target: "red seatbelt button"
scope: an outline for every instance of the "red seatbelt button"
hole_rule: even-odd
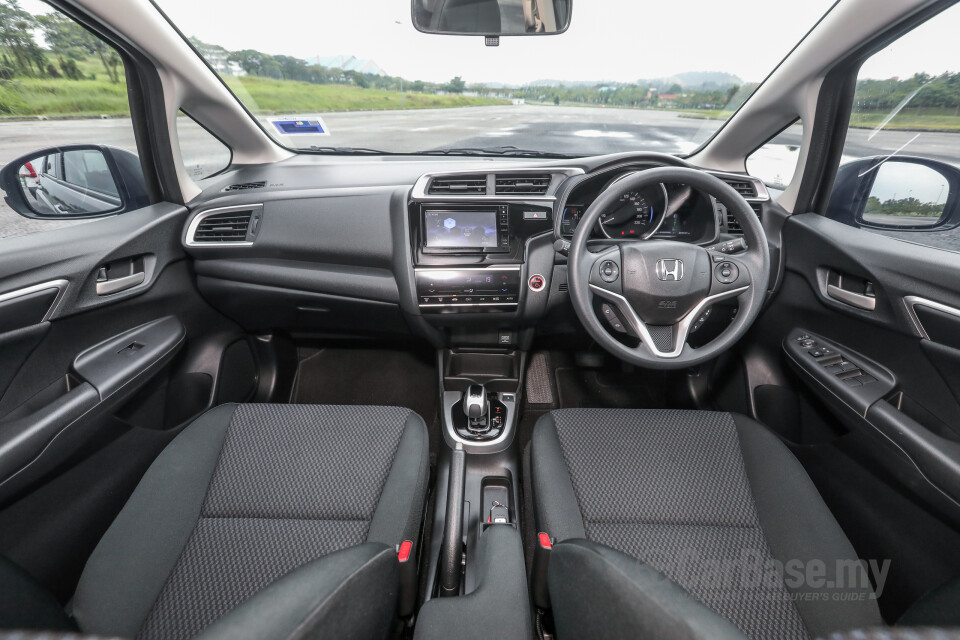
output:
[[[552,549],[552,543],[548,534],[543,532],[538,535],[540,546],[546,549]]]

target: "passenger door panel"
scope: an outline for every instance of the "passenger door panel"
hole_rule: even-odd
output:
[[[179,239],[187,209],[177,205],[164,204],[53,231],[5,240],[0,259],[0,490],[0,504],[17,495],[79,451],[97,434],[106,419],[136,394],[167,383],[169,375],[160,376],[183,347],[186,336],[185,320],[205,307],[195,291]]]

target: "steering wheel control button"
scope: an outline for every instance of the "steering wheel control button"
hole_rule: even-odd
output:
[[[739,276],[739,268],[731,262],[722,262],[715,267],[715,276],[718,282],[725,284],[730,284],[736,281]]]
[[[690,329],[690,333],[693,333],[699,330],[706,322],[710,316],[712,312],[712,307],[709,307],[700,314],[694,322]]]
[[[600,266],[599,273],[602,280],[608,283],[615,282],[619,276],[619,267],[613,260],[605,260]]]
[[[626,329],[617,313],[611,305],[607,303],[603,303],[601,309],[603,316],[610,326],[616,331],[622,333],[626,333]]]
[[[529,287],[532,291],[537,292],[541,291],[545,288],[546,284],[545,278],[539,274],[535,274],[530,277],[528,283]]]

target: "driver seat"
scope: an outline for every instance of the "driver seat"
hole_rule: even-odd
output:
[[[551,551],[538,539],[536,553],[546,555],[548,593],[558,638],[721,638],[788,639],[826,636],[836,631],[883,625],[870,581],[853,548],[797,459],[771,431],[743,415],[699,411],[594,409],[557,410],[539,419],[525,455],[525,486],[532,500],[536,531],[546,533],[553,542]],[[533,575],[535,597],[539,576]]]

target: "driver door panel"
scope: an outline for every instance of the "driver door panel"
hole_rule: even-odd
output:
[[[903,414],[903,429],[918,426],[931,434],[960,442],[960,376],[950,374],[960,366],[960,349],[923,337],[910,301],[920,298],[960,309],[960,280],[948,274],[960,274],[960,254],[928,249],[849,227],[812,213],[790,217],[783,231],[786,259],[784,283],[754,331],[768,341],[771,350],[781,351],[780,364],[799,373],[799,380],[838,422],[849,425],[851,417],[862,421],[873,412],[889,423],[888,406]],[[811,375],[812,368],[796,365],[812,359],[786,340],[798,330],[816,335],[842,353],[848,351],[857,354],[870,365],[889,373],[893,382],[880,397],[870,397],[870,403],[850,403],[839,386],[829,390],[822,375]],[[927,321],[939,340],[950,341],[954,336],[949,327],[960,329],[960,318],[941,313],[937,324]],[[756,414],[768,411],[753,389],[752,400]],[[923,461],[909,458],[922,476],[930,473]],[[800,441],[817,438],[808,429],[805,434],[800,424]],[[837,289],[854,294],[848,302]],[[846,405],[853,417],[838,409]],[[868,297],[872,305],[859,304]],[[950,499],[960,501],[960,491]]]
[[[960,573],[960,558],[942,551],[960,545],[960,374],[960,349],[955,348],[960,319],[942,312],[935,325],[928,317],[924,338],[907,304],[916,297],[960,309],[960,255],[892,239],[811,213],[788,217],[781,236],[784,261],[780,285],[738,351],[744,367],[720,366],[714,380],[720,405],[750,413],[787,439],[862,557],[891,558],[891,576],[880,604],[886,619],[895,620],[907,606],[929,590]],[[877,380],[861,387],[847,387],[828,362],[799,347],[798,338],[806,335]],[[838,299],[830,284],[872,299],[872,308]],[[747,391],[742,397],[735,390],[741,374]]]

